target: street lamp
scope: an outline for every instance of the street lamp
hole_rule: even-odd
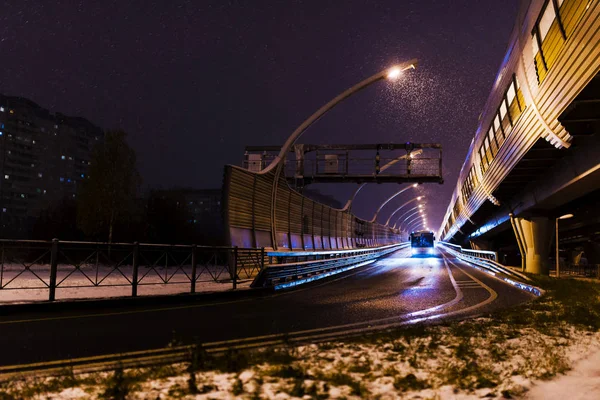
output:
[[[407,232],[413,232],[418,229],[418,228],[423,226],[423,223],[421,222],[416,222],[418,223],[413,223],[413,225],[408,227]]]
[[[411,158],[422,153],[423,149],[418,149],[409,153],[396,158],[392,160],[380,168],[380,174],[387,169],[394,165],[402,159]],[[344,209],[350,211],[355,198],[362,188],[369,183],[362,183],[356,190],[346,204]],[[418,184],[414,184],[415,187]]]
[[[559,262],[559,229],[558,231],[559,226],[558,224],[559,220],[562,220],[571,218],[575,215],[571,214],[566,214],[556,218],[555,222],[556,232],[555,237],[556,235],[556,277],[558,278],[560,277]]]
[[[415,201],[417,201],[425,198],[425,196],[418,196],[406,202],[396,209],[390,216],[386,222],[385,226],[389,226],[389,224],[394,215],[401,209],[407,205]]]
[[[408,218],[404,221],[403,222],[400,226],[401,228],[403,224],[404,225],[407,227],[408,227],[413,223],[417,222],[419,219],[420,215],[417,215],[411,218]]]
[[[418,212],[419,211],[416,211],[410,214],[406,217],[405,217],[403,221],[399,226],[399,228],[401,228],[403,223],[416,217],[419,215]]]
[[[398,217],[398,218],[392,228],[395,229],[398,224],[399,220],[404,217],[409,213],[415,210],[421,209],[422,207],[422,205],[418,205],[408,210]]]
[[[426,217],[422,214],[422,210],[420,210],[418,214],[411,216],[406,217],[399,226],[399,227],[403,227],[401,226],[404,225],[408,227],[410,224],[411,223],[417,221],[419,217],[423,219],[423,222],[426,222]]]
[[[379,213],[386,204],[393,199],[404,192],[412,187],[415,188],[418,186],[418,183],[414,183],[414,184],[397,192],[382,203],[375,213],[374,216],[370,222],[375,222]]]
[[[417,58],[409,61],[384,70],[362,81],[338,95],[320,108],[301,124],[288,138],[282,147],[279,153],[272,161],[267,168],[259,172],[260,175],[268,174],[274,171],[273,183],[271,190],[271,207],[270,211],[271,223],[271,240],[274,249],[277,250],[277,226],[276,217],[277,189],[284,164],[284,159],[298,138],[314,123],[329,111],[345,99],[376,82],[385,79],[396,80],[404,70],[415,69],[418,62]]]
[[[260,173],[266,174],[272,170],[280,164],[296,141],[310,126],[338,104],[347,98],[374,83],[384,79],[395,80],[405,71],[411,69],[415,69],[418,62],[417,58],[408,61],[384,70],[364,80],[343,92],[324,105],[307,119],[291,134],[282,147],[278,155],[274,158],[269,166]]]

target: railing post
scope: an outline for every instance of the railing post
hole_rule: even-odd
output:
[[[238,246],[235,246],[234,249],[234,254],[233,271],[232,282],[233,286],[233,290],[236,290],[237,286],[237,273],[238,253]]]
[[[260,271],[262,272],[265,266],[264,264],[265,256],[264,258],[265,252],[264,247],[261,247],[260,260]]]
[[[49,287],[49,301],[55,301],[55,295],[57,275],[58,257],[58,250],[59,240],[56,238],[52,239],[51,250],[50,272]]]
[[[134,242],[133,245],[133,262],[132,285],[132,297],[137,297],[138,278],[139,258],[139,242]]]
[[[195,293],[196,287],[196,279],[197,261],[197,257],[196,253],[197,247],[195,244],[192,247],[191,261],[192,265],[191,280],[191,293]]]

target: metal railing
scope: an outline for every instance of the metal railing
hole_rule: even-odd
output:
[[[464,254],[469,255],[480,258],[491,260],[498,262],[498,253],[493,251],[481,250],[477,250],[465,249],[460,246],[445,242],[439,242],[445,245],[452,247],[456,251]]]
[[[311,252],[267,252],[269,262],[267,266],[256,279],[252,286],[265,287],[272,287],[276,289],[280,289],[295,286],[349,270],[373,261],[379,258],[403,248],[408,247],[409,243],[402,243],[374,248]]]
[[[284,167],[285,175],[292,178],[299,170],[303,171],[303,176],[306,178],[315,177],[324,178],[334,176],[350,177],[359,176],[398,177],[408,177],[412,176],[436,178],[441,177],[441,158],[437,157],[426,157],[397,161],[397,158],[381,158],[379,162],[375,163],[374,158],[348,158],[341,156],[333,161],[323,156],[313,159],[307,159],[300,161],[290,160],[286,160]],[[263,162],[257,165],[257,161],[242,161],[242,168],[259,171],[263,169],[269,163]],[[390,167],[380,172],[377,166],[381,166],[395,163]]]
[[[563,265],[561,262],[560,269],[560,275],[594,278],[600,278],[600,264],[571,264]],[[549,272],[556,274],[555,263],[552,263],[552,266]]]
[[[494,252],[486,251],[477,251],[466,249],[454,244],[439,241],[438,243],[444,247],[449,253],[462,260],[489,274],[493,275],[518,288],[538,296],[544,293],[541,289],[528,283],[531,279],[523,274],[513,270],[497,262],[493,256]],[[481,252],[481,257],[476,254]]]
[[[90,288],[130,288],[130,297],[138,296],[140,287],[180,285],[179,292],[211,291],[216,288],[215,283],[231,285],[231,289],[236,289],[239,281],[254,279],[265,266],[265,249],[230,247],[212,247],[193,245],[173,245],[130,243],[110,243],[62,241],[56,239],[49,241],[0,240],[0,302],[10,299],[10,291],[47,290],[49,301],[55,301],[57,291]]]

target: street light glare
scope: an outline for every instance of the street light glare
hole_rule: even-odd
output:
[[[574,215],[572,214],[566,214],[564,215],[559,217],[558,219],[564,220],[562,219],[568,219],[574,217]]]
[[[418,183],[414,183],[413,186],[413,187],[417,187],[418,185]]]
[[[401,69],[397,67],[393,67],[388,71],[387,78],[391,80],[394,80],[398,78],[401,74]]]

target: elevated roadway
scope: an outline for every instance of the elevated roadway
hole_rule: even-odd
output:
[[[263,296],[250,296],[235,300],[203,302],[187,300],[166,306],[124,303],[119,308],[99,307],[22,313],[0,316],[0,374],[7,371],[7,367],[162,348],[172,345],[203,343],[207,346],[254,346],[272,343],[273,339],[285,337],[289,342],[326,340],[353,333],[362,333],[381,328],[416,323],[430,317],[435,319],[473,316],[529,301],[533,296],[482,272],[440,250],[428,257],[411,257],[409,248],[369,265],[289,291],[273,292]]]

